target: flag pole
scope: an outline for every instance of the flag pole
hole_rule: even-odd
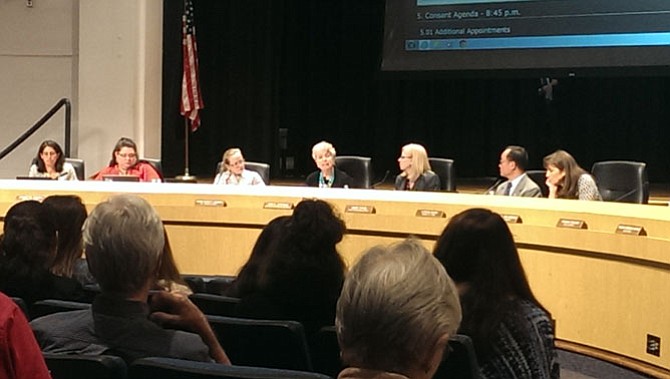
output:
[[[185,182],[197,182],[197,178],[195,176],[191,176],[189,172],[190,163],[189,162],[189,148],[190,142],[189,138],[190,130],[188,118],[184,116],[184,129],[185,133],[184,138],[184,175],[180,175],[176,177],[177,180]]]

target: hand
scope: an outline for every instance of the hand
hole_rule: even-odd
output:
[[[558,186],[554,184],[553,183],[553,182],[548,179],[547,179],[545,183],[549,190],[548,198],[556,198],[557,196]]]

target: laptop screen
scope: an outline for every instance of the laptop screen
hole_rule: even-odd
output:
[[[139,177],[134,175],[103,175],[103,181],[107,181],[132,182],[139,182]]]

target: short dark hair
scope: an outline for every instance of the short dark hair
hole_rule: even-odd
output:
[[[505,150],[509,150],[507,155],[507,159],[515,163],[520,170],[524,172],[527,168],[529,159],[527,151],[523,147],[514,145],[509,145],[511,146],[507,146]]]

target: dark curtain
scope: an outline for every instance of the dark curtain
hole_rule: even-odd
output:
[[[395,79],[379,71],[383,25],[384,0],[322,0],[194,0],[202,89],[206,107],[202,112],[202,128],[191,135],[191,173],[204,177],[211,176],[225,148],[236,146],[241,147],[247,160],[269,162],[273,177],[301,177],[315,169],[310,156],[311,145],[321,140],[332,141],[340,155],[371,155],[378,178],[388,169],[395,175],[400,148],[405,142],[423,143],[431,156],[453,158],[459,177],[496,176],[499,153],[508,144],[521,144],[529,150],[532,168],[541,168],[542,157],[559,148],[569,150],[584,168],[589,169],[594,161],[617,159],[646,161],[651,181],[666,182],[670,169],[668,125],[669,79],[665,77],[558,78],[553,101],[547,102],[538,93],[540,78],[490,79],[443,79],[439,78]],[[183,173],[184,125],[178,110],[181,76],[181,1],[164,1],[163,164],[167,176]],[[279,147],[279,129],[288,129],[286,150]],[[279,171],[281,156],[292,158],[293,167]]]

